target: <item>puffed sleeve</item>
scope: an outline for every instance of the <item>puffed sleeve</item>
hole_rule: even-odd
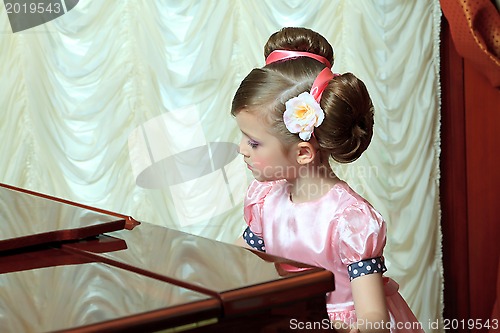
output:
[[[338,217],[339,247],[339,252],[342,262],[346,265],[351,265],[362,261],[371,260],[377,258],[382,258],[383,251],[386,241],[386,224],[383,218],[369,203],[360,201],[348,206],[342,211]]]
[[[264,201],[266,196],[270,191],[273,185],[273,182],[261,182],[253,180],[248,189],[244,202],[244,218],[249,228],[253,233],[259,237],[262,237],[262,213]]]

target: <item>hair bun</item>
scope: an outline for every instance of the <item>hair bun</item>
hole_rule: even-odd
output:
[[[359,125],[360,124],[355,124],[353,127],[352,131],[352,135],[354,139],[359,139],[366,135],[366,131],[362,129]]]
[[[321,104],[325,112],[325,122],[316,130],[320,146],[324,150],[329,152],[333,159],[342,163],[348,163],[358,159],[367,148],[371,141],[373,133],[374,118],[373,105],[364,83],[351,73],[346,73],[333,79],[323,93]]]
[[[284,50],[308,52],[319,55],[327,59],[332,65],[334,61],[334,56],[333,49],[329,42],[320,34],[310,29],[299,27],[285,27],[270,36],[264,48],[264,57],[267,58],[270,53],[275,50]]]

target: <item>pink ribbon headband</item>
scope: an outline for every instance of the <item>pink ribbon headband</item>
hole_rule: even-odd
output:
[[[297,51],[279,50],[275,50],[270,53],[266,59],[266,65],[277,61],[301,57],[306,57],[314,59],[322,63],[327,67],[320,72],[313,83],[310,93],[319,104],[321,96],[329,81],[334,77],[338,75],[332,73],[331,69],[330,71],[331,66],[330,62],[324,57],[313,53],[307,52]]]
[[[307,52],[297,51],[279,50],[275,50],[270,53],[266,59],[266,65],[277,61],[286,59],[302,57],[306,57],[314,59],[322,63],[329,68],[333,67],[328,60],[324,57],[313,53]]]

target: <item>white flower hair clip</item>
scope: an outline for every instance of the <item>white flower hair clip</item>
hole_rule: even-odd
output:
[[[309,141],[314,132],[314,128],[320,126],[324,119],[325,114],[320,105],[321,96],[324,90],[327,86],[330,80],[339,74],[333,74],[331,70],[332,65],[325,57],[309,52],[282,50],[275,50],[266,57],[266,65],[276,62],[286,60],[302,57],[306,57],[314,59],[322,63],[326,66],[318,75],[314,81],[310,92],[303,92],[298,96],[292,98],[285,103],[285,111],[283,115],[284,124],[291,133],[299,133],[299,137],[305,141]]]
[[[284,123],[287,129],[292,133],[299,133],[300,138],[305,141],[309,141],[314,130],[314,127],[318,127],[324,120],[324,113],[319,104],[309,92],[303,92],[298,96],[292,98],[285,103],[285,107],[286,109],[283,115]]]
[[[312,85],[311,92],[303,92],[298,96],[292,98],[285,103],[285,110],[283,117],[286,128],[292,133],[299,133],[299,137],[305,141],[309,141],[314,132],[314,128],[319,126],[323,122],[325,115],[319,103],[321,99],[321,95],[331,79],[335,76],[329,68],[325,68],[319,74]]]

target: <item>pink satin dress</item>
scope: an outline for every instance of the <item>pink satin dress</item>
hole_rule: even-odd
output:
[[[295,203],[291,201],[286,181],[260,182],[254,180],[249,187],[244,204],[244,216],[248,226],[244,236],[249,245],[273,255],[324,268],[335,274],[335,290],[327,295],[327,311],[331,320],[338,320],[352,325],[357,321],[351,291],[349,269],[368,262],[374,258],[383,258],[383,251],[386,240],[386,225],[382,216],[364,199],[355,192],[343,181],[338,182],[329,192],[317,200],[303,203]],[[391,279],[384,277],[387,304],[391,321],[391,332],[423,332],[419,323],[405,301],[398,292],[398,284]],[[373,272],[383,272],[379,265],[373,265]]]

